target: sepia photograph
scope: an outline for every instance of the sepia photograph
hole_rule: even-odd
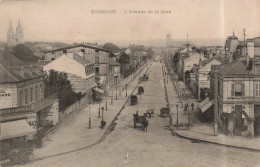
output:
[[[0,167],[172,167],[260,167],[260,0],[52,0],[0,0]]]

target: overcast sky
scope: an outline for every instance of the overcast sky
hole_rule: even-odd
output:
[[[186,39],[187,32],[190,39],[202,39],[225,38],[233,33],[233,27],[238,38],[243,38],[243,28],[246,28],[246,33],[248,38],[260,36],[260,0],[27,0],[15,0],[11,1],[7,0],[0,0],[0,41],[6,41],[6,34],[11,19],[14,29],[20,17],[26,41],[61,41],[65,42],[84,41],[107,41],[136,40],[146,40],[163,39],[167,33],[171,34],[173,39]],[[147,12],[147,10],[156,10],[162,12],[160,10],[171,11],[171,14],[125,14],[123,10],[142,10]],[[91,10],[116,10],[117,14],[91,14]]]

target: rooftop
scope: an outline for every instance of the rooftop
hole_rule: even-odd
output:
[[[24,81],[29,80],[40,77],[43,77],[45,74],[39,70],[37,65],[30,65],[23,62],[11,54],[8,53],[0,50],[0,82],[3,83],[7,83],[20,82]],[[23,76],[21,75],[23,72]]]
[[[109,65],[114,66],[120,66],[121,64],[112,58],[109,58]]]
[[[65,47],[57,49],[51,50],[45,52],[43,53],[48,53],[60,51],[74,48],[81,47],[89,48],[102,51],[107,52],[109,51],[106,49],[101,48],[89,45],[83,44],[77,44],[79,45],[68,46],[70,47]]]
[[[222,74],[223,76],[230,77],[238,76],[242,77],[246,76],[247,77],[249,76],[249,72],[246,67],[246,60],[242,59],[238,59],[240,60],[235,60],[230,63],[227,64],[222,66],[218,71],[218,73]]]

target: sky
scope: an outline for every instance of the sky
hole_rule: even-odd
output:
[[[7,31],[11,20],[14,30],[20,18],[23,28],[26,41],[48,41],[75,42],[86,41],[84,42],[107,41],[111,42],[165,39],[167,33],[172,34],[172,40],[182,39],[186,39],[188,33],[189,39],[226,39],[227,35],[232,35],[234,29],[236,37],[243,39],[243,29],[246,29],[247,38],[252,38],[260,35],[260,0],[0,0],[0,41],[6,41]],[[103,14],[92,13],[91,10],[115,10],[117,13]],[[143,11],[147,13],[130,13],[130,11]],[[161,13],[162,10],[172,12],[170,13]],[[148,13],[148,10],[153,11],[153,13]],[[154,13],[155,10],[160,13]]]

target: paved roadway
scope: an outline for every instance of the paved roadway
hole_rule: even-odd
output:
[[[142,83],[145,93],[141,95],[138,95],[139,100],[139,104],[132,106],[129,103],[122,112],[117,121],[117,124],[114,131],[108,135],[104,142],[88,149],[56,157],[36,161],[26,165],[24,165],[33,167],[37,166],[70,167],[80,166],[97,167],[103,167],[107,166],[111,167],[132,166],[140,166],[144,167],[149,166],[159,167],[180,166],[196,166],[200,167],[207,166],[225,166],[229,167],[248,166],[260,166],[260,153],[244,150],[232,148],[226,148],[222,146],[200,143],[192,143],[192,141],[173,136],[167,127],[169,124],[169,118],[158,118],[159,109],[166,106],[164,86],[161,64],[159,63],[153,63],[153,64],[148,72],[149,77],[149,81]],[[149,108],[155,108],[155,116],[149,120],[148,132],[144,132],[141,127],[136,129],[133,126],[133,115],[139,109],[139,116]]]

